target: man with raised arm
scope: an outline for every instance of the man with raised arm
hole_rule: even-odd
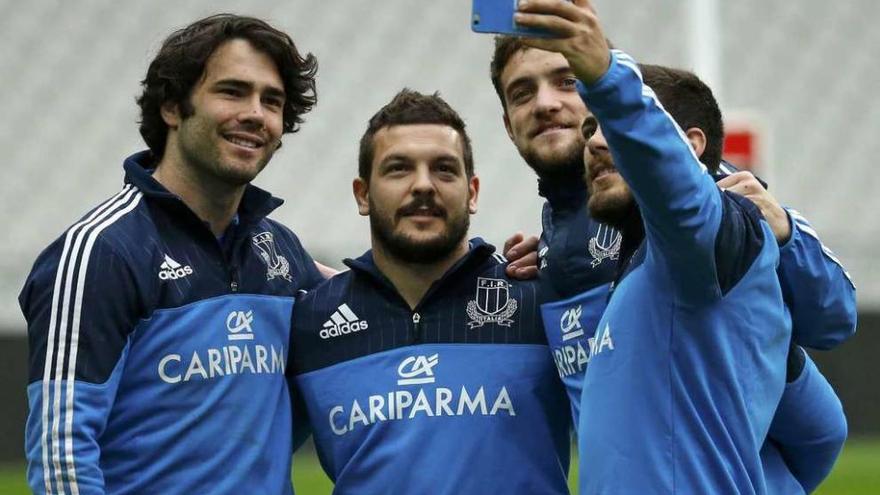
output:
[[[556,293],[555,301],[541,305],[549,342],[572,404],[572,414],[577,421],[583,379],[597,323],[605,307],[609,284],[613,281],[620,251],[620,232],[591,218],[587,212],[588,186],[583,180],[585,143],[595,130],[595,125],[579,126],[589,113],[575,88],[575,78],[566,59],[560,54],[532,48],[516,37],[497,37],[491,67],[492,80],[503,107],[505,126],[522,156],[539,177],[539,190],[545,199],[540,266],[542,282]],[[780,265],[777,270],[787,306],[792,312],[794,343],[826,349],[847,339],[855,329],[855,291],[849,277],[833,254],[820,242],[811,226],[796,211],[783,209],[753,175],[722,163],[716,174],[718,185],[753,200],[766,215],[780,247]],[[786,389],[762,452],[768,486],[774,493],[799,493],[812,490],[830,471],[846,437],[846,424],[841,405],[833,390],[806,354],[795,346],[790,353]],[[698,127],[713,128],[700,159],[710,163],[719,160],[721,147],[721,123],[705,109],[716,106],[707,87],[685,72],[653,66],[643,76],[676,122],[699,122]]]
[[[761,493],[767,490],[759,452],[783,392],[791,328],[775,269],[780,253],[771,229],[755,205],[737,195],[721,192],[697,157],[705,146],[707,137],[701,127],[680,128],[643,81],[638,67],[627,54],[610,50],[590,1],[563,2],[533,0],[522,3],[515,20],[525,26],[549,28],[561,38],[526,41],[533,47],[563,53],[579,82],[581,95],[599,124],[588,145],[591,216],[622,230],[621,265],[608,306],[599,323],[584,384],[579,430],[582,493]]]

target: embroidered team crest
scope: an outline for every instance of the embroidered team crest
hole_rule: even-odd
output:
[[[283,278],[288,281],[292,281],[289,264],[285,257],[278,253],[275,245],[273,233],[269,232],[263,232],[253,236],[253,243],[261,257],[267,266],[267,280],[271,280],[277,277]]]
[[[508,327],[513,323],[512,316],[517,310],[518,304],[516,300],[509,297],[509,284],[505,280],[489,278],[478,277],[475,300],[469,301],[466,310],[467,315],[471,320],[468,324],[469,328],[478,328],[487,323],[495,323],[499,325]]]
[[[607,258],[613,260],[618,260],[622,240],[622,236],[619,231],[609,226],[602,224],[597,230],[596,234],[589,242],[589,252],[593,258],[591,265],[594,269]]]

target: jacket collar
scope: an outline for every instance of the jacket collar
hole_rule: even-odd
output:
[[[134,154],[125,159],[124,163],[125,177],[125,182],[136,186],[147,197],[152,199],[161,204],[175,204],[184,205],[182,200],[176,195],[169,191],[153,177],[152,173],[155,168],[157,161],[148,149]],[[282,204],[283,200],[273,196],[268,192],[248,183],[245,189],[238,211],[239,221],[243,224],[257,223]]]
[[[474,237],[469,242],[469,249],[467,253],[447,270],[440,279],[435,282],[425,295],[421,301],[427,300],[431,294],[444,285],[450,278],[457,278],[467,273],[479,272],[496,249],[493,245],[489,244],[479,237]],[[356,259],[345,259],[344,263],[357,273],[366,276],[376,283],[396,293],[396,289],[375,264],[372,250],[369,250]]]
[[[538,184],[539,195],[545,198],[554,209],[578,209],[584,207],[589,196],[585,178],[585,170],[583,166],[578,167],[566,166],[554,172],[539,175]]]

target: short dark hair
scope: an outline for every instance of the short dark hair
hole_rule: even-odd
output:
[[[724,130],[722,114],[718,104],[710,88],[693,73],[689,71],[650,64],[638,64],[645,84],[652,88],[660,102],[683,131],[692,128],[700,128],[706,136],[706,146],[700,160],[712,172],[716,171],[721,161],[724,135]]]
[[[144,91],[136,101],[141,110],[140,133],[156,160],[161,159],[165,150],[168,128],[161,115],[162,104],[171,103],[177,104],[184,119],[194,112],[190,99],[194,87],[203,74],[207,61],[219,46],[228,40],[243,39],[271,57],[277,67],[287,97],[283,110],[283,133],[296,132],[303,121],[302,116],[310,110],[317,100],[315,81],[317,59],[310,53],[303,57],[289,36],[259,19],[231,14],[216,14],[197,21],[171,34],[163,43],[158,53],[149,66],[145,79],[141,83]]]
[[[516,53],[531,48],[523,42],[520,37],[500,35],[494,38],[494,50],[492,59],[490,63],[490,74],[493,85],[500,100],[505,113],[506,113],[506,101],[504,93],[504,89],[501,82],[501,75],[510,60]],[[609,48],[614,48],[613,44],[610,39],[605,38]]]
[[[523,43],[519,37],[509,36],[496,36],[494,39],[494,51],[490,66],[490,73],[492,82],[506,115],[506,101],[504,93],[504,89],[501,82],[501,74],[515,53],[530,48]]]
[[[471,143],[466,131],[464,121],[454,109],[436,92],[430,95],[423,94],[405,87],[393,99],[370,118],[367,129],[361,139],[359,154],[359,177],[369,182],[374,154],[374,136],[380,129],[400,125],[435,124],[448,126],[457,131],[462,139],[463,155],[466,176],[471,178],[474,174],[474,168]]]

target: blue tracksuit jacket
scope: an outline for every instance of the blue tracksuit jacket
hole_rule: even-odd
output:
[[[30,346],[29,411],[25,436],[29,484],[35,493],[69,494],[218,493],[290,493],[291,402],[284,377],[288,349],[290,308],[296,291],[316,285],[321,276],[294,234],[265,216],[282,202],[256,187],[248,186],[239,209],[238,220],[220,242],[197,216],[149,175],[146,151],[125,160],[126,184],[122,191],[86,215],[39,256],[19,298],[27,322]]]
[[[582,97],[601,125],[619,173],[625,178],[640,208],[645,238],[625,264],[594,335],[596,343],[585,378],[578,431],[582,493],[766,493],[760,452],[784,388],[791,326],[775,271],[780,252],[769,227],[753,204],[738,196],[721,192],[694,154],[682,132],[645,85],[633,59],[614,50],[609,71],[590,88],[582,88]]]
[[[475,238],[468,254],[431,287],[417,307],[412,310],[372,261],[371,253],[345,263],[352,269],[334,277],[296,301],[293,316],[291,363],[289,368],[309,415],[320,462],[335,484],[335,493],[527,494],[566,493],[570,422],[566,397],[550,357],[540,316],[537,283],[509,280],[493,248]]]
[[[543,231],[540,246],[542,282],[557,294],[557,301],[541,306],[554,358],[571,400],[573,417],[577,421],[583,378],[591,347],[596,345],[593,334],[606,303],[609,286],[614,277],[621,246],[620,233],[591,219],[586,211],[587,191],[586,186],[578,173],[570,177],[542,178],[539,184],[540,192],[547,200],[543,213]],[[805,354],[798,351],[807,362],[800,377],[786,385],[782,402],[789,407],[777,409],[770,435],[761,452],[769,491],[773,493],[801,493],[812,491],[830,471],[846,439],[846,423],[840,402],[830,385]],[[824,349],[838,344],[854,333],[856,320],[855,290],[850,278],[831,251],[821,244],[813,227],[795,210],[787,209],[792,230],[791,239],[780,248],[780,264],[777,270],[786,304],[792,312],[793,340],[802,345]],[[737,170],[724,162],[718,175],[727,175]]]
[[[586,209],[587,193],[586,185],[579,175],[540,181],[540,193],[547,199],[542,216],[541,257],[540,263],[542,283],[557,294],[556,301],[542,304],[542,313],[556,364],[569,396],[575,425],[578,418],[582,385],[591,347],[595,345],[594,332],[603,311],[620,252],[621,236],[618,232],[591,219]],[[806,364],[801,375],[786,385],[782,400],[788,407],[778,407],[770,432],[770,439],[761,450],[769,492],[774,493],[796,494],[811,492],[829,473],[846,439],[847,425],[840,402],[830,385],[804,352]],[[822,244],[812,226],[796,210],[788,209],[792,236],[780,249],[780,263],[777,271],[786,304],[791,311],[793,339],[797,344],[818,348],[827,348],[839,344],[854,333],[856,325],[855,289],[848,275],[832,252]],[[736,171],[728,163],[718,173],[726,175]]]

